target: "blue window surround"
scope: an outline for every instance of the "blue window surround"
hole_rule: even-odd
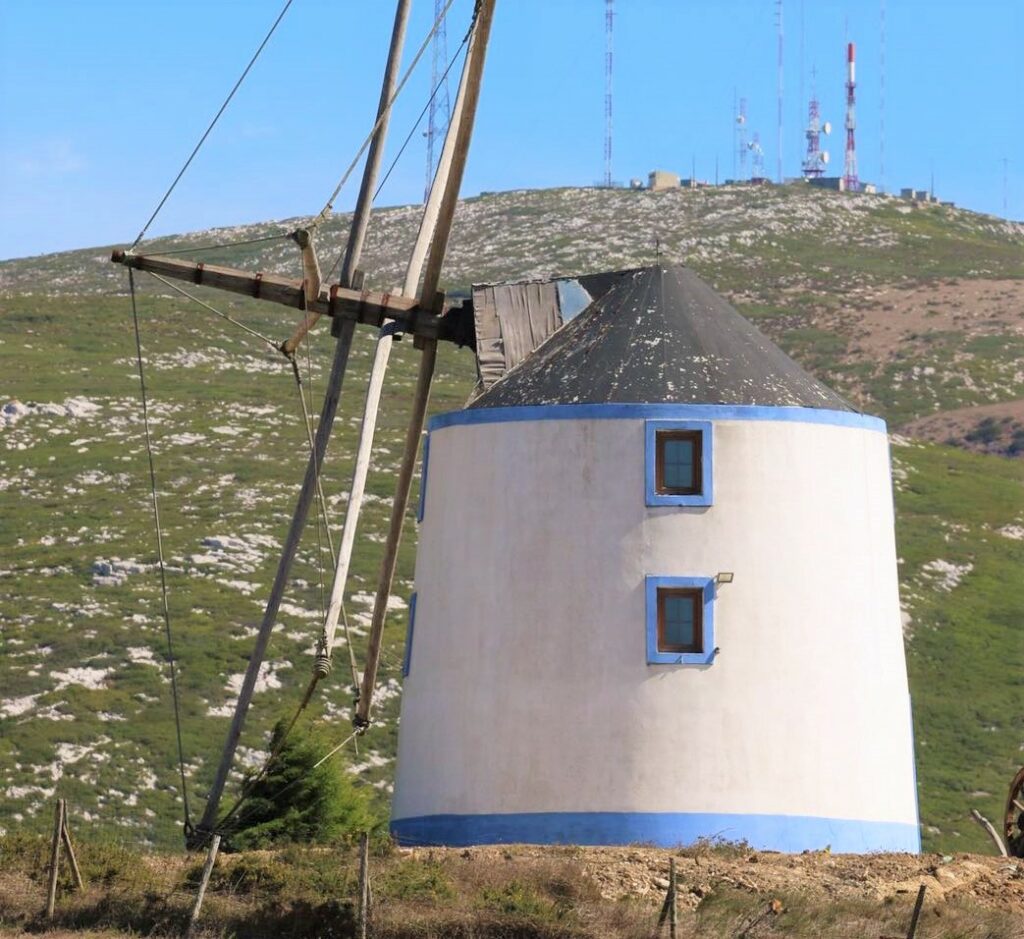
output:
[[[411,666],[412,649],[414,636],[415,619],[417,598],[417,593],[413,592],[410,598],[406,640],[402,668],[402,677],[408,677]]]
[[[418,502],[417,507],[417,522],[422,522],[424,518],[428,473],[430,442],[430,433],[428,432],[424,441]]]
[[[651,665],[706,665],[712,663],[716,653],[714,623],[715,578],[703,577],[646,576],[646,641],[647,663]],[[697,588],[703,590],[703,610],[702,629],[703,651],[699,653],[658,652],[658,588]]]
[[[713,438],[712,423],[707,421],[665,420],[647,419],[645,423],[645,490],[646,504],[650,506],[711,506],[713,502],[713,462],[712,458]],[[657,434],[662,431],[686,431],[699,432],[701,436],[701,478],[702,490],[699,494],[687,495],[659,493],[656,486]]]

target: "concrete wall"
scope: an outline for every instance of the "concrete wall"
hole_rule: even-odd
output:
[[[653,191],[661,191],[669,189],[678,189],[680,186],[680,178],[677,174],[666,171],[656,170],[649,173],[649,189]]]
[[[422,843],[546,842],[674,844],[713,835],[788,851],[831,845],[835,851],[919,849],[911,719],[899,611],[888,445],[882,422],[852,414],[791,408],[607,405],[467,410],[434,421],[416,575],[417,619],[402,707],[393,828],[400,840]],[[650,575],[712,576],[734,571],[735,582],[716,587],[714,662],[705,666],[648,665],[645,653],[645,578]],[[711,507],[648,507],[645,503],[644,418],[712,420],[714,503]]]

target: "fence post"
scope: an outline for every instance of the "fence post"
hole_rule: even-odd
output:
[[[360,841],[359,894],[357,934],[358,939],[367,939],[368,932],[369,902],[370,895],[369,886],[369,833],[363,832]]]
[[[74,850],[70,834],[67,804],[65,799],[62,814],[62,823],[61,834],[64,846],[66,850],[71,869],[73,880],[76,888],[81,892],[84,888],[84,883]]]
[[[676,869],[676,862],[674,856],[670,860],[669,892],[670,896],[669,918],[670,934],[670,939],[676,939],[677,935],[677,892]]]
[[[199,888],[186,933],[186,939],[192,937],[197,926],[200,913],[203,902],[216,860],[222,835],[214,834],[211,840],[209,851],[202,872]]]
[[[919,888],[909,929],[907,935],[907,939],[914,939],[925,896],[926,888],[923,883]]]
[[[55,806],[54,825],[50,856],[50,865],[46,912],[47,919],[52,919],[54,915],[56,898],[58,873],[64,818],[65,804],[63,799],[57,799]]]

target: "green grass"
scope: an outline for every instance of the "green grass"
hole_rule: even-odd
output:
[[[175,786],[175,740],[157,583],[152,571],[130,576],[120,587],[93,584],[93,562],[114,557],[153,563],[154,547],[129,306],[122,271],[110,279],[100,250],[0,264],[0,401],[52,402],[81,395],[101,406],[93,418],[30,415],[0,434],[0,700],[37,696],[29,708],[0,722],[0,828],[46,830],[51,796],[66,796],[83,837],[179,844],[181,804]],[[461,291],[473,280],[514,277],[535,270],[590,270],[649,261],[655,230],[667,257],[686,256],[715,286],[743,295],[742,307],[801,362],[896,425],[932,410],[1024,394],[1017,372],[1024,342],[1016,338],[926,332],[886,366],[848,360],[846,337],[815,322],[816,313],[842,311],[847,289],[860,283],[911,282],[953,276],[1024,277],[1024,238],[986,217],[859,197],[847,199],[788,189],[666,194],[560,190],[490,196],[467,201],[454,238],[447,282]],[[182,692],[184,744],[195,811],[209,783],[229,718],[208,713],[229,701],[226,679],[243,671],[277,560],[273,543],[261,546],[249,571],[218,569],[191,559],[211,552],[202,540],[217,535],[284,537],[307,448],[290,369],[276,352],[145,278],[139,309],[147,358],[172,617]],[[1006,524],[1024,524],[1024,463],[930,446],[893,451],[905,478],[896,494],[903,593],[914,623],[908,648],[925,844],[938,850],[988,850],[984,835],[966,816],[972,806],[994,818],[1024,743],[1024,590],[1019,573],[1024,544],[997,533]],[[286,600],[313,616],[284,615],[268,652],[281,686],[259,693],[242,739],[242,752],[257,760],[273,722],[293,710],[311,669],[321,567],[331,569],[311,523],[294,568]],[[418,355],[409,341],[398,343],[381,409],[376,461],[350,578],[351,592],[373,593]],[[337,521],[343,506],[373,337],[359,333],[323,481]],[[391,695],[353,761],[385,809],[396,741],[398,697]],[[375,219],[364,265],[380,287],[400,280],[402,248],[411,236],[412,214],[395,208]],[[343,738],[352,695],[344,651],[305,719]],[[442,349],[431,405],[432,413],[462,407],[474,379],[470,352]],[[279,342],[292,332],[299,313],[197,289],[206,299]],[[252,267],[298,260],[289,246],[222,250],[210,259]],[[381,680],[399,682],[405,611],[388,616]],[[408,519],[393,593],[407,599],[413,575],[415,524]],[[945,593],[921,568],[936,559],[974,566],[955,588]],[[317,401],[333,345],[326,328],[311,342],[311,392]],[[101,688],[56,687],[52,674],[82,668],[112,670]],[[345,219],[327,225],[324,256],[330,257]],[[150,650],[152,662],[133,661],[127,649]],[[349,612],[356,619],[369,608],[350,597]],[[229,581],[249,581],[248,594]],[[574,215],[588,224],[565,227]],[[882,235],[897,247],[873,244]]]

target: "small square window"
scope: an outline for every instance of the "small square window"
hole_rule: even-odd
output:
[[[646,504],[653,506],[709,506],[713,504],[712,481],[712,424],[706,421],[647,420],[645,424]]]
[[[646,634],[647,662],[651,665],[707,665],[712,663],[716,654],[714,616],[715,594],[715,579],[710,577],[649,576],[646,580]]]
[[[657,596],[658,610],[658,634],[657,651],[664,653],[699,653],[703,651],[702,621],[703,590],[684,588],[659,588]]]
[[[656,431],[656,486],[658,494],[687,495],[699,494],[702,490],[701,469],[701,433],[697,431],[665,431]]]

